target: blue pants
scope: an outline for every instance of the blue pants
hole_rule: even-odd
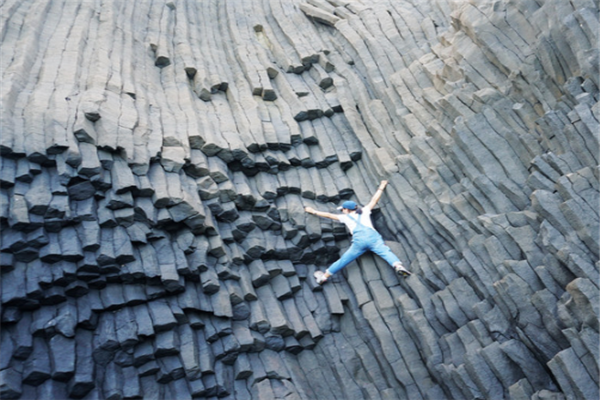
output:
[[[401,260],[394,254],[392,252],[389,247],[385,245],[383,239],[379,233],[373,229],[358,224],[353,233],[353,237],[351,246],[348,249],[340,258],[326,270],[331,274],[335,274],[367,251],[367,249],[378,255],[392,266]]]

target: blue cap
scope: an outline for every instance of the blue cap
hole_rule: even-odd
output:
[[[340,208],[339,206],[338,209],[344,209],[353,210],[357,209],[357,204],[353,201],[345,201]]]

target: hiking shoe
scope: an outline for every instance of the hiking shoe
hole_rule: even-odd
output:
[[[317,284],[322,285],[328,280],[328,277],[326,277],[324,272],[320,271],[316,271],[314,274],[315,279]]]
[[[394,269],[396,273],[400,276],[405,277],[407,277],[411,275],[411,272],[406,269],[403,265],[402,263],[397,263],[394,265]]]

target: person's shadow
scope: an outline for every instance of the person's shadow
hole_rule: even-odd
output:
[[[389,228],[385,220],[385,218],[380,208],[374,208],[371,212],[371,219],[373,226],[381,235],[384,241],[397,241],[392,232]]]

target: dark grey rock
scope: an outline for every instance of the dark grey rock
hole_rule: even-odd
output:
[[[0,366],[4,369],[8,368],[11,362],[11,358],[13,357],[14,349],[14,344],[10,334],[8,330],[4,330],[0,337],[0,342],[5,350],[0,355]],[[19,377],[19,382],[21,380]],[[29,356],[29,354],[26,355]]]
[[[590,280],[583,278],[577,278],[568,285],[566,289],[570,296],[566,297],[562,296],[568,299],[565,306],[577,320],[590,326],[596,328],[598,327],[598,316],[600,313],[597,300],[599,295],[598,288]]]
[[[115,319],[112,313],[103,313],[102,315],[98,320],[98,324],[93,337],[93,360],[100,365],[105,366],[111,362],[119,346],[118,338],[117,338],[115,330]]]
[[[14,257],[12,253],[1,253],[0,251],[0,270],[4,272],[5,271],[10,271],[14,269]]]
[[[270,275],[267,270],[262,260],[254,260],[248,265],[248,269],[250,273],[250,278],[254,287],[259,287],[264,285],[270,280]]]
[[[553,359],[548,362],[548,366],[552,371],[558,382],[562,391],[567,395],[583,398],[593,398],[598,396],[598,388],[586,371],[584,367],[578,359],[573,349],[569,348],[558,353]]]
[[[254,330],[258,332],[263,333],[267,332],[270,328],[270,321],[267,319],[266,312],[261,302],[253,301],[249,303],[251,311],[249,322],[250,325],[250,329]]]
[[[275,379],[279,380],[286,379],[290,379],[289,373],[282,359],[280,358],[279,353],[266,349],[259,354],[260,359],[264,367],[267,377],[271,379]]]
[[[181,378],[184,376],[185,372],[181,363],[177,356],[168,356],[156,359],[160,369],[157,373],[157,382],[162,383],[167,383]]]
[[[167,356],[175,355],[179,354],[179,337],[173,329],[168,331],[160,332],[156,334],[154,342],[155,349],[154,353],[156,358]]]
[[[200,329],[196,333],[197,337],[197,341],[199,345],[198,351],[198,355],[200,370],[203,376],[207,375],[214,374],[214,356],[212,352],[211,347],[206,343],[206,339],[204,335]]]
[[[232,307],[232,319],[236,321],[239,321],[248,319],[251,313],[250,307],[249,307],[247,303],[240,303],[233,306]]]
[[[3,156],[2,163],[0,166],[0,183],[3,188],[13,187],[15,182],[15,176],[17,172],[17,163],[18,161],[11,158],[4,158]]]
[[[136,369],[132,367],[126,367],[121,370],[123,376],[123,380],[124,384],[122,389],[124,398],[136,398],[142,397],[141,387],[137,373]]]
[[[43,399],[55,399],[66,398],[67,396],[66,384],[64,383],[53,380],[48,380],[36,387],[36,398]]]
[[[195,380],[191,380],[189,383],[190,393],[192,397],[201,397],[205,395],[206,394],[206,390],[203,383],[202,379],[197,379]]]
[[[0,371],[0,397],[8,399],[16,399],[20,398],[23,392],[22,387],[22,378],[19,372],[12,368],[7,368]]]
[[[22,382],[29,385],[37,386],[50,378],[52,373],[47,343],[45,339],[40,337],[34,337],[33,342],[33,350],[29,358],[24,362],[22,374],[23,378]]]
[[[200,370],[197,353],[197,343],[195,334],[189,326],[190,325],[181,325],[179,329],[180,347],[180,355],[182,363],[184,367],[186,376],[191,380],[196,380],[200,378]]]
[[[48,171],[43,169],[42,173],[36,176],[30,185],[29,189],[24,196],[27,203],[29,211],[33,214],[40,215],[45,215],[52,198],[52,193],[47,189],[50,185],[50,179]]]
[[[115,399],[122,398],[123,392],[124,379],[121,367],[120,367],[115,363],[109,363],[104,370],[104,380],[102,384],[102,392],[104,397],[108,399]]]
[[[48,343],[51,360],[53,369],[52,374],[52,379],[63,382],[69,381],[74,374],[76,363],[76,355],[75,351],[76,343],[75,339],[71,338],[67,338],[60,334],[51,337]]]
[[[290,330],[289,323],[278,300],[277,300],[273,291],[270,285],[265,285],[256,289],[257,294],[264,304],[265,309],[269,310],[267,316],[271,328],[271,332],[278,334],[287,334]]]
[[[13,252],[21,250],[29,246],[26,240],[26,236],[23,232],[7,229],[2,231],[2,250],[8,252]],[[48,241],[46,238],[46,242]]]
[[[275,295],[278,300],[283,300],[292,297],[292,292],[287,278],[282,275],[277,275],[272,278],[270,283]],[[266,265],[269,263],[265,264]]]
[[[2,274],[2,279],[3,278],[1,283],[2,291],[1,300],[2,298],[2,304],[10,305],[14,305],[18,307],[24,306],[28,303],[27,294],[26,283],[24,274],[23,275],[19,268]],[[24,264],[17,264],[18,267],[24,268]]]
[[[145,340],[138,343],[135,347],[133,355],[133,364],[135,367],[139,367],[155,359],[153,343],[149,340]]]
[[[137,334],[135,315],[130,308],[125,308],[117,311],[115,314],[115,328],[117,340],[119,343],[121,349],[127,351],[133,348],[139,341]]]
[[[153,328],[156,332],[167,331],[171,330],[175,326],[177,325],[177,321],[174,316],[170,308],[164,299],[158,299],[148,304],[148,308],[152,321]]]
[[[67,189],[69,197],[73,200],[80,201],[92,198],[96,192],[96,188],[94,186],[91,182],[86,180],[69,185]]]
[[[205,271],[200,273],[200,279],[203,293],[210,295],[217,293],[220,289],[220,285],[218,276],[213,269],[208,269]]]
[[[168,388],[171,393],[166,396],[172,396],[172,398],[182,399],[187,398],[191,398],[191,392],[187,383],[186,379],[177,379],[169,383]]]
[[[157,374],[160,370],[160,366],[158,364],[156,360],[152,360],[148,362],[139,367],[138,368],[138,373],[141,379],[142,378],[147,376],[153,376],[154,381],[156,381],[156,376],[154,376],[153,375]],[[159,386],[160,389],[163,386]]]
[[[587,342],[595,340],[598,336],[591,328],[585,327],[581,335],[573,328],[563,330],[563,332],[568,339],[579,359],[584,366],[591,378],[597,383],[598,375],[598,366],[594,358],[594,353],[598,353],[592,346],[592,351],[588,350]]]
[[[246,322],[238,321],[234,321],[232,325],[232,332],[235,336],[236,340],[239,345],[240,356],[244,355],[248,351],[253,348],[255,340]]]
[[[245,380],[250,377],[253,373],[252,367],[248,355],[245,353],[243,353],[238,356],[234,365],[234,380]]]

